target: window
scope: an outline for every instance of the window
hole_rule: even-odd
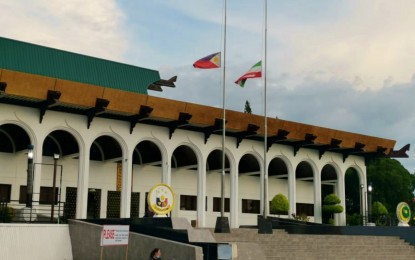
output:
[[[53,198],[53,188],[51,187],[40,187],[40,191],[39,204],[50,204],[50,205],[55,201],[55,205],[57,204],[58,200],[58,198],[59,188],[55,187],[55,199],[54,201]]]
[[[0,184],[0,202],[10,202],[11,190],[11,185],[9,184]]]
[[[195,211],[197,210],[197,196],[187,195],[180,195],[180,210],[184,210]]]
[[[53,188],[51,187],[45,187],[41,186],[40,189],[39,204],[50,204],[50,206],[53,202]],[[26,195],[27,191],[26,186],[20,186],[20,192],[19,199],[19,203],[23,204],[26,203]],[[58,198],[59,188],[55,187],[55,206],[58,202]]]
[[[19,203],[21,204],[25,204],[26,202],[27,191],[26,186],[20,186],[19,197]]]
[[[260,201],[258,200],[242,199],[242,213],[246,213],[259,214],[260,212]]]
[[[297,203],[296,206],[296,213],[297,215],[304,214],[308,216],[314,216],[314,204],[301,203]]]
[[[213,200],[213,212],[221,212],[221,198],[219,197],[214,197]],[[225,203],[224,212],[230,212],[230,200],[229,198],[225,198]]]

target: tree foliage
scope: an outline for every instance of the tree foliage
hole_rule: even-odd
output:
[[[250,103],[247,99],[246,101],[244,111],[244,113],[252,114],[252,111],[250,105]]]
[[[386,215],[388,214],[388,210],[386,208],[381,202],[377,201],[375,201],[372,206],[372,214],[376,216]]]
[[[341,200],[334,194],[328,194],[324,199],[322,208],[323,212],[330,214],[340,213],[343,212],[343,208],[340,204]]]
[[[272,200],[271,203],[271,214],[287,214],[287,213],[289,209],[289,202],[286,196],[280,193],[276,195],[275,195]]]
[[[415,184],[415,176],[405,169],[400,162],[394,159],[386,158],[379,158],[369,162],[367,169],[367,174],[368,182],[372,184],[373,189],[372,194],[373,201],[379,201],[384,205],[389,212],[394,212],[399,202],[411,202],[414,196]]]

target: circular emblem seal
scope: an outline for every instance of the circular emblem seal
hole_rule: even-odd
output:
[[[410,208],[408,204],[404,202],[400,202],[397,207],[396,211],[397,217],[400,222],[405,223],[407,224],[410,220],[411,216],[411,213]]]
[[[153,186],[150,191],[147,198],[148,204],[152,211],[157,214],[160,215],[166,215],[173,209],[174,205],[174,193],[170,186],[166,184],[158,184],[154,186]]]

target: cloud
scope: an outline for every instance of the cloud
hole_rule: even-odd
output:
[[[350,82],[354,88],[361,90],[370,89],[377,89],[397,83],[404,83],[409,81],[414,73],[415,61],[410,55],[415,43],[412,25],[415,21],[411,11],[415,11],[415,2],[402,0],[397,2],[385,1],[351,1],[349,7],[340,4],[333,7],[337,9],[343,8],[344,12],[340,14],[339,10],[334,12],[339,14],[335,19],[329,16],[327,20],[321,19],[312,20],[305,23],[299,23],[287,18],[283,19],[271,18],[271,22],[277,25],[270,30],[270,46],[273,46],[272,42],[279,43],[279,48],[271,48],[270,56],[275,58],[271,62],[275,67],[280,68],[292,75],[302,74],[316,76],[314,70],[324,71],[317,76],[323,81],[333,77]]]
[[[415,130],[415,110],[411,107],[415,96],[415,62],[413,58],[415,39],[413,32],[415,1],[409,0],[349,0],[337,1],[325,0],[317,1],[300,0],[296,1],[268,1],[267,82],[267,116],[347,131],[382,137],[397,140],[396,150],[412,141]],[[0,0],[1,17],[1,36],[140,66],[159,70],[162,78],[167,79],[177,74],[178,80],[174,89],[165,88],[162,93],[150,92],[151,95],[217,107],[222,107],[222,76],[220,70],[194,70],[191,65],[197,59],[221,49],[223,40],[223,1],[210,0],[202,1],[177,0],[129,1],[101,0],[83,1],[79,0],[57,1],[12,1]],[[226,70],[226,108],[243,112],[245,101],[249,100],[254,114],[263,114],[264,88],[261,79],[251,79],[243,89],[234,84],[234,80],[243,74],[256,62],[263,57],[264,47],[263,1],[228,0]],[[412,173],[415,169],[415,161],[412,157],[401,161]]]
[[[123,13],[117,5],[117,1],[109,0],[96,0],[84,1],[80,0],[62,1],[52,1],[41,0],[37,1],[3,1],[0,5],[1,12],[0,21],[3,25],[7,24],[9,26],[3,26],[1,36],[74,52],[115,60],[120,60],[128,46],[125,40],[125,33],[122,28],[124,18]]]

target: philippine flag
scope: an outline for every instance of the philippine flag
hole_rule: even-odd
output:
[[[219,68],[221,65],[221,52],[218,52],[205,57],[196,61],[193,65],[196,68],[202,69],[206,69]]]

